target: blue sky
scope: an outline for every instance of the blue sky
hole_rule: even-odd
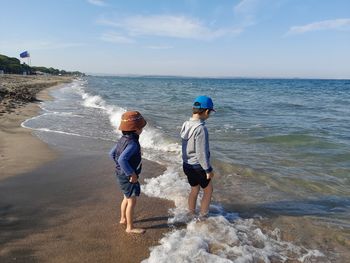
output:
[[[78,70],[86,73],[160,75],[258,77],[350,78],[350,1],[346,0],[175,0],[129,0],[125,1],[99,0],[0,0],[0,54],[17,57],[21,51],[30,50],[32,65],[50,66],[68,70]]]

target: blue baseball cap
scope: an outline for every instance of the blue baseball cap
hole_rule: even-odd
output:
[[[211,98],[207,96],[200,96],[196,98],[193,103],[193,108],[202,109],[208,109],[214,111],[215,111],[214,108],[213,102]]]

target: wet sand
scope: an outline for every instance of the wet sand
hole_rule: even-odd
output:
[[[20,126],[23,121],[37,114],[39,107],[35,104],[29,104],[17,109],[10,113],[5,113],[0,118],[0,181],[11,176],[25,172],[25,171],[34,169],[43,163],[51,160],[55,158],[57,154],[55,151],[49,149],[47,145],[31,134],[31,130],[25,129]]]
[[[146,228],[146,233],[142,235],[131,235],[125,233],[125,227],[119,224],[119,205],[123,196],[118,190],[112,170],[113,166],[107,156],[75,156],[65,155],[33,171],[1,181],[0,186],[0,212],[1,216],[0,227],[1,231],[0,242],[0,262],[65,262],[139,262],[149,256],[149,247],[157,244],[163,233],[170,231],[167,224],[168,214],[168,208],[173,204],[169,202],[144,196],[139,197],[135,213],[136,215],[135,226]],[[144,175],[156,175],[162,173],[163,168],[151,162],[144,161]]]

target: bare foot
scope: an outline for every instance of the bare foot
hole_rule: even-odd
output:
[[[145,231],[147,230],[138,228],[134,228],[130,230],[127,229],[126,232],[128,233],[137,234],[141,234],[145,233]]]
[[[120,220],[120,222],[118,223],[122,224],[126,224],[126,220],[124,219],[125,220]]]

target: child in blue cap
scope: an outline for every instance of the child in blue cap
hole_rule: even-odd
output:
[[[207,216],[213,190],[213,186],[211,180],[214,176],[213,169],[210,163],[209,138],[208,131],[205,125],[205,121],[209,118],[211,112],[215,111],[212,99],[206,96],[199,96],[194,100],[192,110],[192,118],[189,120],[184,122],[180,133],[182,140],[182,149],[183,169],[188,179],[188,181],[191,186],[191,191],[188,200],[189,209],[192,214],[195,214],[197,197],[201,187],[204,193],[201,201],[200,216],[203,217]]]

